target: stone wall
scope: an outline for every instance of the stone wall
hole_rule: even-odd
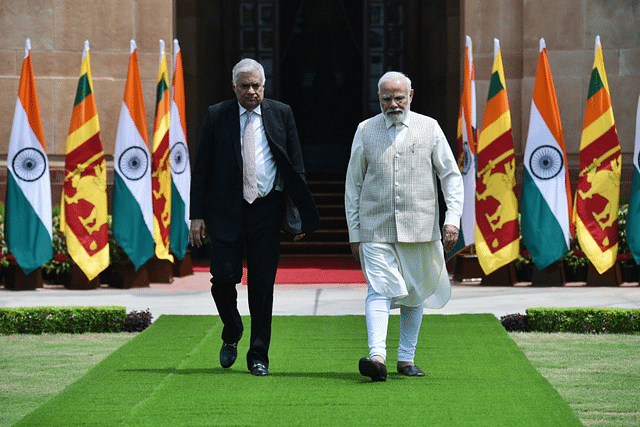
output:
[[[628,196],[631,173],[635,134],[635,120],[640,90],[640,3],[635,1],[615,0],[495,0],[491,1],[463,0],[462,19],[460,34],[462,47],[466,34],[472,38],[477,92],[478,124],[482,122],[493,62],[493,38],[500,40],[512,118],[514,142],[517,159],[522,160],[528,128],[531,102],[539,52],[539,38],[545,38],[550,67],[554,79],[574,189],[579,165],[579,150],[587,95],[594,58],[595,36],[600,35],[616,124],[623,155],[622,198]]]
[[[77,0],[1,0],[0,5],[0,157],[6,159],[17,95],[26,39],[30,37],[32,46],[32,59],[37,88],[47,152],[49,156],[54,184],[53,203],[59,204],[59,175],[64,168],[67,135],[79,77],[84,41],[89,39],[92,77],[101,130],[102,143],[109,160],[113,154],[118,123],[124,92],[130,49],[130,40],[135,39],[137,44],[149,134],[152,135],[155,106],[155,91],[159,62],[159,39],[165,39],[170,77],[172,70],[172,51],[174,30],[173,5],[172,0],[94,0],[90,2]],[[6,175],[5,160],[0,165],[0,194],[4,201],[4,186]]]

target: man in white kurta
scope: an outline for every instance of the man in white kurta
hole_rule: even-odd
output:
[[[441,128],[434,119],[410,111],[413,90],[409,79],[401,73],[388,72],[380,80],[378,86],[382,113],[359,124],[355,134],[346,178],[345,205],[352,253],[361,263],[368,287],[365,309],[370,353],[359,361],[359,372],[375,381],[385,381],[387,376],[386,361],[386,339],[390,308],[400,307],[401,316],[401,333],[398,351],[397,371],[408,376],[425,376],[424,372],[414,364],[415,351],[423,314],[423,307],[441,308],[449,301],[451,289],[443,252],[452,249],[457,241],[464,195],[462,178],[452,152]],[[439,227],[439,212],[436,176],[440,181],[447,208],[444,224],[444,243]]]

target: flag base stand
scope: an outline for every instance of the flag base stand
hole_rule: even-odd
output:
[[[150,283],[169,284],[173,282],[173,266],[171,261],[164,259],[160,259],[154,255],[146,264]]]
[[[93,279],[91,281],[77,264],[72,264],[70,272],[65,275],[63,286],[67,289],[76,290],[95,289],[100,286],[100,274]]]
[[[41,268],[39,267],[28,275],[24,274],[23,270],[19,265],[11,263],[5,270],[5,289],[18,291],[23,290],[34,290],[43,286],[43,281]]]
[[[482,286],[513,286],[517,282],[515,268],[511,262],[506,265],[499,268],[493,272],[483,277],[481,283]]]
[[[136,288],[149,287],[150,283],[148,272],[146,264],[142,265],[136,272],[135,267],[132,263],[114,263],[109,267],[110,271],[109,276],[109,286],[123,289]]]
[[[638,283],[640,278],[640,266],[636,265],[632,265],[627,264],[627,265],[620,265],[621,274],[621,278],[623,282],[632,283]]]
[[[618,263],[616,262],[613,267],[612,267],[600,275],[597,270],[590,262],[588,272],[586,285],[589,286],[598,287],[619,286],[622,282],[620,267]]]
[[[182,277],[190,275],[193,275],[193,266],[191,254],[191,250],[187,249],[184,258],[180,260],[174,255],[173,274],[174,277]]]
[[[485,276],[484,272],[480,266],[477,255],[457,255],[455,258],[455,265],[453,274],[453,278],[456,280],[461,281],[473,279],[479,280]]]
[[[533,268],[531,284],[533,286],[564,286],[566,283],[566,279],[563,266],[561,261],[558,261],[541,270],[533,265]]]

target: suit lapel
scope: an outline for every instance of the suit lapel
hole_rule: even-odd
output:
[[[277,149],[281,151],[284,149],[278,143],[282,140],[281,135],[277,134],[275,127],[276,122],[273,109],[271,107],[269,100],[264,99],[261,105],[261,109],[264,128],[268,143],[272,150]]]
[[[240,130],[239,107],[237,101],[231,103],[228,113],[229,113],[229,120],[224,121],[228,126],[228,130],[233,147],[239,167],[242,169],[242,154],[240,136]]]

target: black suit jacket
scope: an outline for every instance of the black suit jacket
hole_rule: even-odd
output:
[[[204,120],[200,141],[192,172],[190,218],[195,219],[205,219],[207,230],[211,237],[223,241],[231,241],[237,238],[241,229],[243,198],[243,182],[240,131],[239,106],[235,98],[209,107]],[[306,184],[306,179],[300,144],[292,111],[288,105],[265,98],[260,106],[267,140],[278,169],[278,173],[283,178],[285,195],[288,199],[286,218],[298,218],[294,227],[282,227],[293,234],[307,233],[316,230],[319,225],[319,218],[316,206]]]

